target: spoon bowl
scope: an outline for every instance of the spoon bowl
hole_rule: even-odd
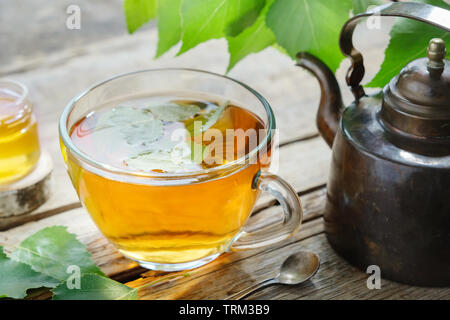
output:
[[[319,268],[320,264],[319,257],[315,253],[311,252],[304,251],[300,251],[300,252],[290,255],[284,262],[281,267],[280,272],[276,278],[280,284],[294,285],[299,284],[309,279],[316,274]]]
[[[275,278],[267,279],[265,281],[258,283],[227,298],[227,300],[235,299],[235,300],[244,298],[265,287],[276,284],[291,285],[297,285],[306,281],[316,274],[320,266],[320,261],[318,255],[312,252],[300,251],[289,256],[283,263],[278,274]]]

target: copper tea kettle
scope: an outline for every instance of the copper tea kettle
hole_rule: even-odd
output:
[[[349,107],[343,108],[339,87],[333,74],[320,60],[306,53],[298,54],[298,65],[310,70],[319,81],[322,92],[317,119],[317,123],[320,133],[333,150],[331,169],[327,186],[327,201],[324,215],[327,238],[334,249],[353,264],[365,270],[370,265],[376,265],[380,267],[382,277],[414,285],[450,286],[450,61],[445,59],[445,43],[440,39],[431,39],[428,48],[428,58],[418,59],[408,64],[379,94],[368,96],[360,84],[364,74],[363,57],[353,46],[352,39],[353,32],[360,19],[375,14],[382,16],[398,16],[419,20],[450,31],[450,11],[420,3],[390,3],[353,17],[343,27],[340,38],[341,51],[353,61],[346,79],[356,99]]]

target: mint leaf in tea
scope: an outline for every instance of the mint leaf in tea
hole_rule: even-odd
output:
[[[184,99],[162,98],[148,98],[144,101],[130,101],[125,104],[106,108],[102,108],[88,115],[76,123],[72,129],[71,134],[72,139],[79,149],[97,161],[119,168],[132,171],[157,172],[191,172],[221,165],[245,155],[249,150],[255,147],[259,142],[258,134],[264,129],[262,122],[257,116],[242,108],[234,105],[227,101],[220,103]],[[239,138],[233,136],[237,129],[247,134],[249,129],[256,133],[252,135],[244,135],[241,143],[237,143]],[[256,140],[250,144],[251,137]],[[232,134],[232,140],[226,137]]]

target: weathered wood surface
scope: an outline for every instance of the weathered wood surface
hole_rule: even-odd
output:
[[[450,288],[440,288],[436,289],[413,287],[382,279],[380,290],[370,290],[367,286],[367,274],[351,266],[334,252],[327,242],[323,233],[319,233],[322,225],[320,218],[306,224],[307,228],[295,235],[293,239],[275,247],[251,254],[234,254],[232,260],[225,256],[212,264],[209,270],[200,270],[189,277],[160,283],[156,286],[141,290],[140,299],[223,299],[257,282],[276,276],[280,261],[299,250],[315,251],[320,256],[321,262],[320,272],[309,281],[299,286],[276,286],[267,288],[253,295],[247,299],[389,299],[438,299],[449,298]],[[151,277],[137,280],[127,284],[134,286],[155,280]]]
[[[319,273],[310,281],[302,285],[293,287],[278,286],[266,289],[248,298],[261,299],[442,299],[450,296],[450,288],[424,288],[407,286],[382,279],[381,290],[369,290],[366,285],[367,274],[351,266],[336,254],[329,246],[323,234],[323,222],[321,216],[324,205],[325,190],[323,188],[301,197],[305,212],[305,222],[295,235],[281,243],[262,249],[247,251],[228,253],[209,264],[191,272],[189,277],[181,277],[171,280],[166,280],[140,291],[140,299],[222,299],[254,283],[274,275],[281,261],[290,254],[298,250],[309,250],[318,253],[321,259],[321,268]],[[82,208],[70,211],[13,229],[8,232],[8,239],[0,238],[0,242],[14,243],[43,227],[53,225],[67,225],[70,231],[76,233],[81,241],[86,244],[95,262],[108,274],[114,278],[124,281],[130,278],[139,278],[126,283],[127,285],[137,287],[165,276],[165,274],[151,271],[146,272],[134,263],[122,257],[106,239],[99,234],[95,226]],[[274,206],[261,211],[253,218],[267,224],[282,217],[281,207]]]
[[[37,111],[43,147],[51,152],[55,167],[53,174],[54,192],[50,200],[31,214],[12,219],[0,219],[0,229],[8,229],[0,233],[0,242],[14,244],[44,227],[54,225],[65,225],[86,245],[94,260],[108,275],[131,286],[139,286],[164,276],[164,274],[145,270],[121,256],[111,244],[103,237],[79,203],[66,172],[60,155],[57,126],[58,117],[70,99],[93,84],[115,75],[141,69],[161,67],[189,67],[224,73],[228,58],[226,43],[222,40],[210,41],[175,59],[176,47],[159,60],[153,60],[157,38],[151,26],[131,36],[125,34],[120,0],[108,1],[100,0],[93,4],[86,0],[76,1],[87,14],[86,23],[80,32],[57,29],[65,20],[65,8],[70,1],[62,0],[57,7],[48,8],[39,0],[30,7],[18,0],[18,4],[25,10],[23,16],[37,23],[21,24],[8,30],[0,42],[5,49],[0,57],[0,76],[7,76],[23,82],[28,86]],[[301,197],[305,215],[304,223],[293,237],[271,247],[248,251],[227,253],[211,263],[193,271],[190,276],[166,281],[140,291],[140,299],[221,299],[269,276],[273,276],[284,257],[299,249],[311,250],[318,253],[322,261],[321,270],[311,281],[296,287],[271,287],[257,293],[250,298],[272,299],[450,299],[450,288],[436,289],[411,287],[383,280],[381,290],[368,290],[366,284],[367,274],[350,266],[330,248],[324,237],[322,215],[326,193],[325,187],[331,152],[318,136],[315,126],[315,117],[320,91],[316,80],[306,72],[294,66],[293,61],[271,48],[240,62],[229,75],[253,87],[268,99],[274,110],[280,130],[280,162],[278,174],[292,184]],[[366,80],[373,75],[382,59],[382,50],[387,41],[385,33],[378,31],[376,35],[368,37],[366,32],[362,31],[354,35],[368,62]],[[252,221],[263,224],[281,219],[281,209],[270,196],[264,196],[258,201]],[[344,100],[348,103],[352,98],[343,81],[349,61],[345,61],[338,72],[338,78],[343,88]],[[9,26],[14,24],[13,11],[0,9],[0,28],[5,23]],[[99,8],[104,12],[100,28],[98,20],[92,18]],[[49,294],[43,293],[35,298],[48,298]]]

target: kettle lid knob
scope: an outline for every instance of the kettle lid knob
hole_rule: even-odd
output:
[[[444,60],[446,56],[446,49],[445,44],[443,40],[439,38],[434,38],[430,40],[427,52],[428,61],[427,62],[427,68],[428,66],[430,72],[433,70],[440,71],[439,75],[441,74],[445,66]]]

